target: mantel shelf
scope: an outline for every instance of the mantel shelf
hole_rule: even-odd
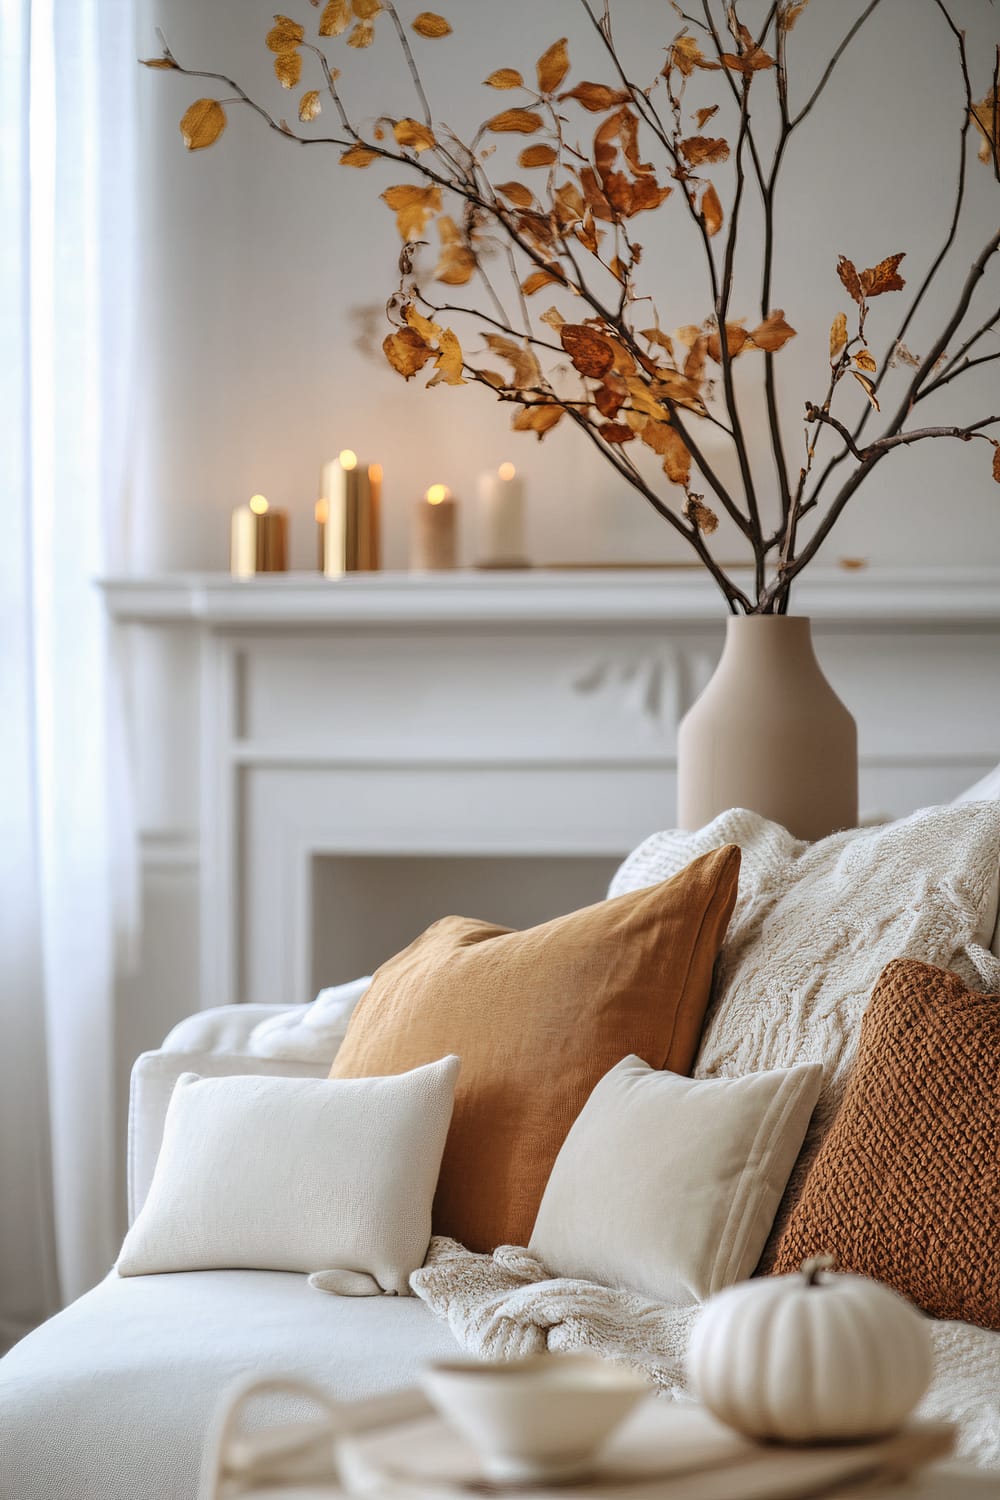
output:
[[[291,628],[347,628],[358,625],[515,625],[663,622],[679,626],[712,624],[725,618],[724,604],[713,581],[699,570],[665,569],[472,570],[438,574],[378,573],[329,580],[311,572],[263,576],[240,581],[223,572],[109,578],[98,581],[110,614],[116,621],[143,624],[196,623],[218,629]],[[889,628],[1000,622],[1000,568],[908,568],[866,567],[858,570],[813,568],[795,587],[794,610],[821,623],[844,627],[879,624]]]

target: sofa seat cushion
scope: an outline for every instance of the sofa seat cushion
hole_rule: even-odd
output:
[[[294,1374],[316,1382],[338,1399],[359,1399],[410,1384],[426,1361],[455,1355],[457,1346],[447,1327],[416,1298],[341,1298],[318,1295],[300,1274],[255,1271],[212,1271],[122,1279],[114,1273],[87,1295],[29,1335],[0,1362],[0,1500],[177,1500],[195,1496],[205,1436],[224,1392],[245,1375]],[[274,1419],[293,1420],[300,1415],[285,1400]]]

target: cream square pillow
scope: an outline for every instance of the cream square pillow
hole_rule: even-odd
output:
[[[323,1281],[327,1289],[408,1294],[408,1276],[424,1262],[431,1231],[431,1210],[461,1062],[452,1056],[396,1076],[346,1080],[252,1076],[204,1078],[189,1072],[179,1077],[167,1111],[162,1144],[148,1196],[122,1247],[116,1267],[122,1276],[226,1268],[340,1273]]]
[[[822,1070],[816,1063],[734,1079],[701,1081],[654,1069],[630,1055],[601,1079],[567,1136],[548,1181],[529,1246],[555,1276],[579,1278],[638,1293],[675,1306],[695,1303],[750,1275],[756,1266],[819,1093]]]

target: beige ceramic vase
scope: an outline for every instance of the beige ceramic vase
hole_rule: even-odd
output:
[[[857,735],[855,722],[822,673],[813,649],[810,622],[806,617],[750,615],[729,617],[723,655],[709,684],[680,723],[678,734],[678,825],[696,829],[730,807],[744,807],[780,823],[796,837],[811,841],[857,823]]]

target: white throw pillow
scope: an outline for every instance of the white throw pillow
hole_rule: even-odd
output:
[[[431,1210],[461,1062],[453,1056],[397,1076],[344,1080],[250,1076],[203,1078],[188,1072],[179,1077],[167,1113],[162,1144],[148,1196],[122,1247],[116,1268],[123,1276],[223,1268],[247,1268],[310,1272],[330,1268],[340,1273],[340,1290],[408,1294],[408,1276],[423,1263],[431,1234]]]
[[[659,1302],[687,1306],[751,1275],[760,1256],[819,1093],[823,1070],[817,1063],[737,1078],[701,1081],[654,1069],[632,1055],[608,1072],[595,1088],[560,1149],[543,1196],[529,1246],[554,1275],[582,1279],[643,1294]]]
[[[954,971],[976,989],[1000,990],[1000,964],[988,950],[997,915],[1000,856],[1000,800],[924,809],[890,825],[842,831],[813,844],[797,840],[779,825],[744,809],[729,810],[698,831],[676,830],[652,835],[628,857],[612,881],[609,896],[659,883],[707,851],[732,842],[743,850],[738,898],[716,969],[712,1003],[693,1073],[700,1078],[729,1077],[811,1061],[823,1062],[825,1084],[775,1224],[773,1245],[839,1104],[856,1050],[860,1021],[880,972],[890,960],[904,956]]]

